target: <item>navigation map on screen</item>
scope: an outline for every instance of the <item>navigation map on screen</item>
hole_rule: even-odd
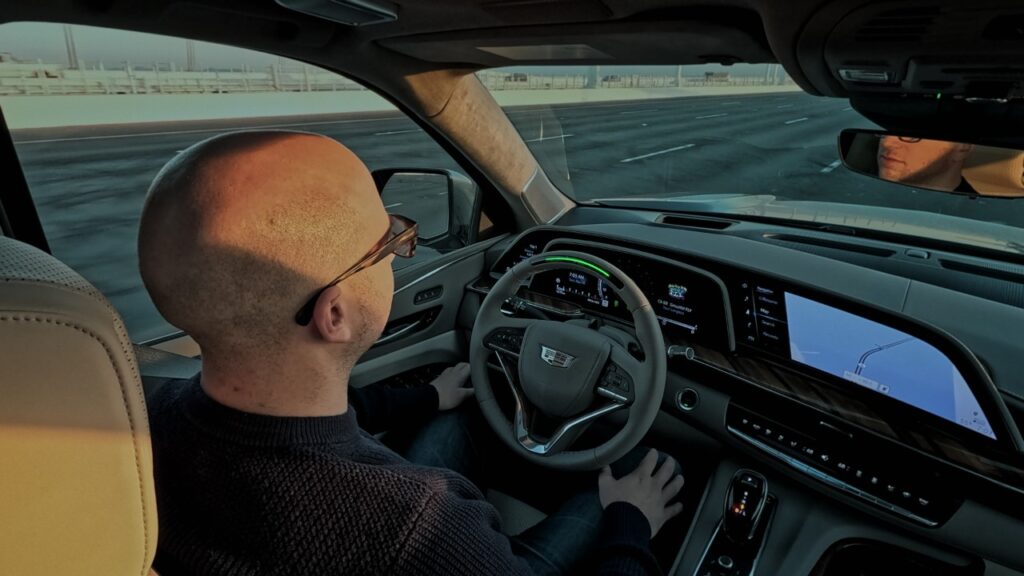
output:
[[[991,438],[995,436],[975,396],[960,373],[947,356],[933,346],[908,334],[861,317],[787,292],[785,301],[791,359],[826,372],[936,415]]]

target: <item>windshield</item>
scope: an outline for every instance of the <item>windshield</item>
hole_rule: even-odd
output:
[[[512,67],[478,72],[478,76],[505,111],[552,182],[575,201],[614,204],[614,199],[658,199],[666,209],[796,219],[872,229],[1018,253],[1024,249],[1024,200],[973,197],[924,191],[871,178],[848,171],[839,160],[836,141],[843,128],[880,128],[856,112],[846,100],[811,96],[803,92],[777,64],[739,65],[645,66]]]

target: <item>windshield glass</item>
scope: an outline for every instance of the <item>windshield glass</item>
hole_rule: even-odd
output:
[[[757,215],[867,228],[1017,253],[1024,251],[1024,199],[980,198],[922,190],[869,178],[846,169],[838,158],[837,137],[843,128],[880,128],[856,112],[847,100],[811,96],[803,92],[777,64],[739,64],[731,66],[524,66],[481,71],[477,75],[506,112],[554,185],[578,202],[614,203],[614,199],[655,199],[671,210]]]

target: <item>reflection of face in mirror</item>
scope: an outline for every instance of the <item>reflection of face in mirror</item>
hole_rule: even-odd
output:
[[[971,192],[972,190],[961,174],[965,160],[972,149],[970,144],[894,136],[882,136],[879,141],[877,154],[878,168],[878,176],[882,179],[935,190]]]

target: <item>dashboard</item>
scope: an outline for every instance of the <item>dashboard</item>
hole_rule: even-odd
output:
[[[932,528],[947,522],[961,506],[966,492],[983,485],[1024,502],[1024,481],[1020,435],[985,368],[960,341],[936,327],[821,286],[804,274],[785,277],[773,266],[750,266],[712,256],[713,250],[699,252],[607,234],[608,226],[594,226],[592,230],[540,227],[514,240],[494,263],[490,275],[495,278],[523,260],[542,252],[569,250],[602,258],[633,278],[652,305],[670,349],[686,351],[670,359],[670,370],[726,390],[731,400],[724,416],[727,435],[800,473],[903,520]],[[629,326],[630,318],[610,285],[595,274],[567,269],[536,274],[520,293],[520,298],[551,312]]]

